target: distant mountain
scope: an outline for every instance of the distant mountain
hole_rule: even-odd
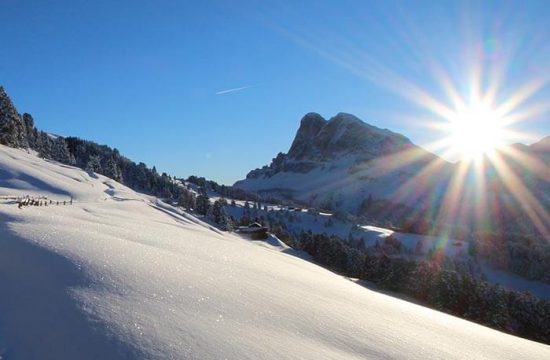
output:
[[[303,117],[294,140],[287,154],[279,153],[269,166],[251,171],[245,179],[235,183],[235,187],[269,196],[292,199],[329,209],[341,209],[356,213],[365,199],[374,198],[396,200],[413,207],[420,205],[418,196],[411,194],[404,197],[398,191],[405,186],[418,186],[417,194],[423,193],[424,189],[437,189],[442,185],[441,178],[451,174],[453,165],[416,145],[403,135],[367,124],[351,114],[340,113],[328,120],[315,113],[309,113]],[[440,176],[436,178],[429,178],[422,176],[412,179],[428,166],[438,169]]]
[[[361,161],[369,160],[379,156],[390,154],[410,148],[412,144],[409,139],[399,134],[394,133],[386,129],[380,129],[365,123],[353,115],[341,113],[327,121],[316,113],[309,113],[302,118],[300,127],[288,153],[288,158],[297,161],[320,161],[325,162],[336,161],[345,156],[356,156],[356,160]]]
[[[453,226],[488,229],[497,221],[504,229],[547,233],[548,206],[550,202],[549,137],[529,146],[517,144],[501,149],[494,159],[487,158],[478,166],[462,166],[468,163],[450,163],[414,144],[405,136],[367,124],[353,115],[340,113],[328,120],[316,113],[309,113],[304,116],[288,153],[279,153],[268,166],[251,171],[245,179],[235,183],[234,187],[255,193],[265,198],[289,199],[310,206],[333,211],[341,210],[376,220],[402,225],[408,222],[431,223],[430,227]],[[530,224],[534,212],[542,225],[534,228]]]

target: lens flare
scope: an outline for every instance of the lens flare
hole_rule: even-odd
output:
[[[459,110],[449,119],[450,145],[451,151],[457,154],[460,158],[473,159],[478,159],[484,155],[492,155],[496,149],[503,145],[504,137],[502,120],[496,112],[487,105],[481,103],[477,103]]]
[[[523,122],[545,119],[550,112],[550,101],[540,96],[550,83],[549,71],[523,71],[520,77],[510,75],[521,70],[526,48],[539,51],[539,43],[531,42],[532,34],[518,32],[516,37],[503,31],[504,13],[496,12],[487,24],[474,16],[475,9],[469,6],[460,7],[453,32],[457,35],[450,49],[457,52],[448,56],[431,47],[430,42],[406,12],[398,11],[387,16],[389,23],[400,24],[394,29],[404,29],[396,33],[400,46],[396,58],[410,59],[415,66],[415,75],[419,68],[426,80],[416,76],[409,77],[391,62],[378,58],[376,49],[362,41],[361,24],[355,17],[348,20],[350,34],[344,37],[334,36],[329,27],[317,28],[318,20],[300,19],[301,28],[292,29],[279,22],[266,20],[269,25],[294,42],[355,75],[398,96],[418,109],[418,114],[401,116],[404,123],[424,126],[436,140],[422,146],[438,155],[431,158],[417,148],[406,149],[396,154],[389,154],[375,163],[365,164],[365,173],[377,168],[377,175],[403,170],[402,182],[391,198],[391,205],[384,211],[391,215],[404,211],[397,204],[413,204],[412,217],[416,221],[434,220],[433,227],[441,228],[441,224],[459,224],[470,230],[501,232],[512,224],[522,224],[517,229],[538,233],[550,241],[550,220],[548,196],[539,196],[550,182],[550,170],[547,162],[528,146],[517,146],[509,144],[537,139],[532,135],[519,132]],[[346,178],[331,181],[327,188],[350,180]],[[284,8],[281,12],[291,17],[296,13]]]

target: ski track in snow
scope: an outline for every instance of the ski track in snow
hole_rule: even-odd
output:
[[[56,200],[74,199],[74,205],[19,208],[7,201],[0,201],[0,358],[17,359],[301,359],[550,359],[549,346],[516,337],[367,289],[300,258],[275,238],[263,243],[244,240],[231,234],[212,231],[207,224],[150,196],[139,194],[103,176],[92,177],[81,170],[39,159],[23,151],[0,146],[0,196],[44,195]]]

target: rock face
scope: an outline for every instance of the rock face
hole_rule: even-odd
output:
[[[314,139],[323,128],[327,122],[323,117],[316,113],[308,113],[302,118],[299,129],[289,151],[289,156],[296,159],[301,160],[306,159],[313,154],[308,153],[315,147]]]
[[[280,153],[275,157],[270,165],[250,172],[245,180],[239,181],[234,186],[243,189],[281,198],[290,198],[305,202],[311,205],[356,212],[362,201],[369,197],[375,196],[381,198],[392,199],[401,185],[428,163],[435,162],[442,168],[446,168],[448,164],[434,155],[416,146],[404,136],[385,129],[381,129],[366,123],[351,114],[340,113],[328,120],[316,113],[308,113],[302,119],[294,140],[287,154]],[[443,169],[444,174],[449,169]]]
[[[27,132],[24,120],[18,113],[13,103],[5,91],[3,87],[0,86],[0,144],[6,145],[12,147],[28,147],[29,145],[27,139]]]
[[[309,113],[302,118],[300,127],[293,143],[288,153],[288,158],[298,161],[304,160],[327,161],[333,161],[350,154],[356,154],[364,160],[402,150],[411,144],[409,140],[403,136],[390,131],[380,129],[365,123],[353,115],[341,113],[327,121],[316,113]]]

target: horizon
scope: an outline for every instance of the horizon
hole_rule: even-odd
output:
[[[428,125],[443,120],[431,107],[433,100],[450,105],[448,83],[464,98],[472,97],[472,83],[479,79],[481,92],[494,90],[495,103],[503,103],[517,95],[518,119],[509,125],[513,133],[504,143],[535,143],[550,134],[548,77],[549,35],[546,24],[550,8],[544,1],[534,1],[518,6],[516,2],[475,4],[393,3],[362,3],[351,1],[345,5],[239,2],[248,5],[245,12],[217,1],[211,6],[200,4],[171,4],[161,9],[145,1],[129,8],[122,4],[76,2],[69,10],[61,0],[41,6],[29,1],[5,3],[0,20],[5,27],[7,56],[0,58],[1,81],[19,111],[31,113],[39,129],[64,136],[76,136],[116,148],[127,157],[179,177],[198,175],[229,185],[245,177],[249,171],[268,164],[277,153],[287,151],[299,126],[299,121],[307,112],[316,112],[328,119],[340,112],[350,113],[369,124],[402,134],[418,145],[452,162],[460,160],[433,145],[445,135],[439,130]],[[491,88],[498,79],[498,89]]]

